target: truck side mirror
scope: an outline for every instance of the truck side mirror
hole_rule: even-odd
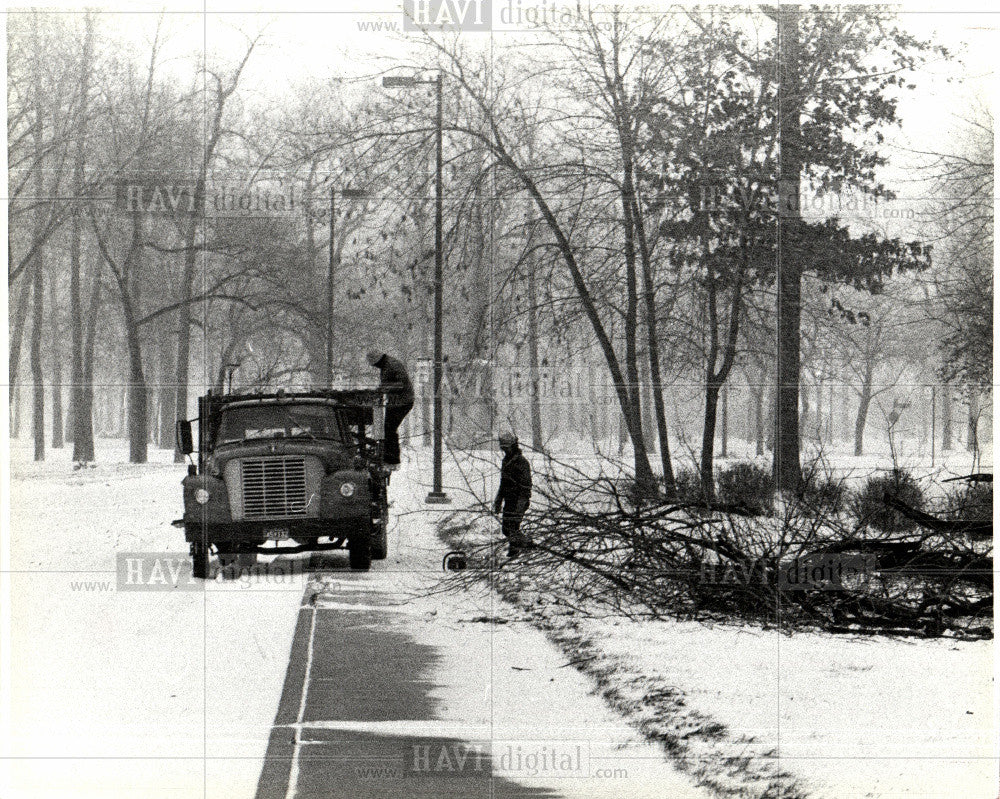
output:
[[[193,444],[192,428],[190,420],[177,420],[175,433],[178,450],[184,455],[188,455],[192,453],[194,448]]]

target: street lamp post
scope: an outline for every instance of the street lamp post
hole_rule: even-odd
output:
[[[443,435],[443,408],[441,392],[443,379],[443,340],[442,329],[443,307],[443,90],[444,72],[439,70],[437,77],[432,79],[418,79],[413,76],[385,76],[382,81],[384,88],[411,87],[422,84],[435,84],[437,93],[436,118],[436,165],[434,311],[433,368],[433,487],[426,497],[426,503],[443,504],[451,502],[442,485]]]
[[[326,308],[327,314],[326,343],[327,387],[333,389],[333,362],[334,328],[333,314],[334,304],[334,282],[336,251],[335,244],[335,200],[336,188],[331,186],[330,191],[330,204],[328,269],[326,293]]]
[[[328,270],[326,292],[326,308],[327,314],[326,337],[327,386],[332,390],[334,379],[333,359],[334,345],[334,318],[333,320],[335,271],[338,261],[335,243],[335,235],[336,187],[331,186],[330,190],[329,207],[330,218],[329,225],[329,239]],[[364,199],[368,195],[364,189],[346,187],[340,190],[342,199]]]

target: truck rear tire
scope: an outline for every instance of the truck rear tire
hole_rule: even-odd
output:
[[[196,543],[191,543],[192,573],[193,578],[203,580],[208,578],[208,570],[209,560],[208,547],[202,544]]]
[[[372,526],[373,533],[371,541],[371,556],[373,560],[384,560],[387,556],[387,536],[386,521],[384,518]]]
[[[372,558],[372,553],[371,538],[370,534],[359,534],[351,537],[348,542],[348,546],[350,567],[352,570],[365,571],[370,569]]]

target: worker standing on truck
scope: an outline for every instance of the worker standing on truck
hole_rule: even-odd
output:
[[[505,454],[502,462],[500,484],[494,504],[494,513],[503,511],[501,528],[503,534],[508,540],[508,557],[514,558],[531,545],[525,534],[519,529],[530,503],[531,487],[531,471],[529,463],[518,446],[517,435],[505,430],[498,438],[500,449]]]
[[[384,432],[384,463],[391,470],[398,469],[400,462],[400,449],[398,429],[406,416],[412,409],[414,402],[414,394],[411,382],[404,365],[401,361],[377,350],[368,350],[367,359],[370,365],[380,370],[380,382],[379,389],[386,394],[386,406]]]

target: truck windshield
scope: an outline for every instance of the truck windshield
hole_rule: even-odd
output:
[[[286,405],[275,404],[229,408],[223,411],[216,437],[216,445],[256,439],[304,437],[308,438],[341,441],[341,434],[335,410],[329,406],[314,404]]]

